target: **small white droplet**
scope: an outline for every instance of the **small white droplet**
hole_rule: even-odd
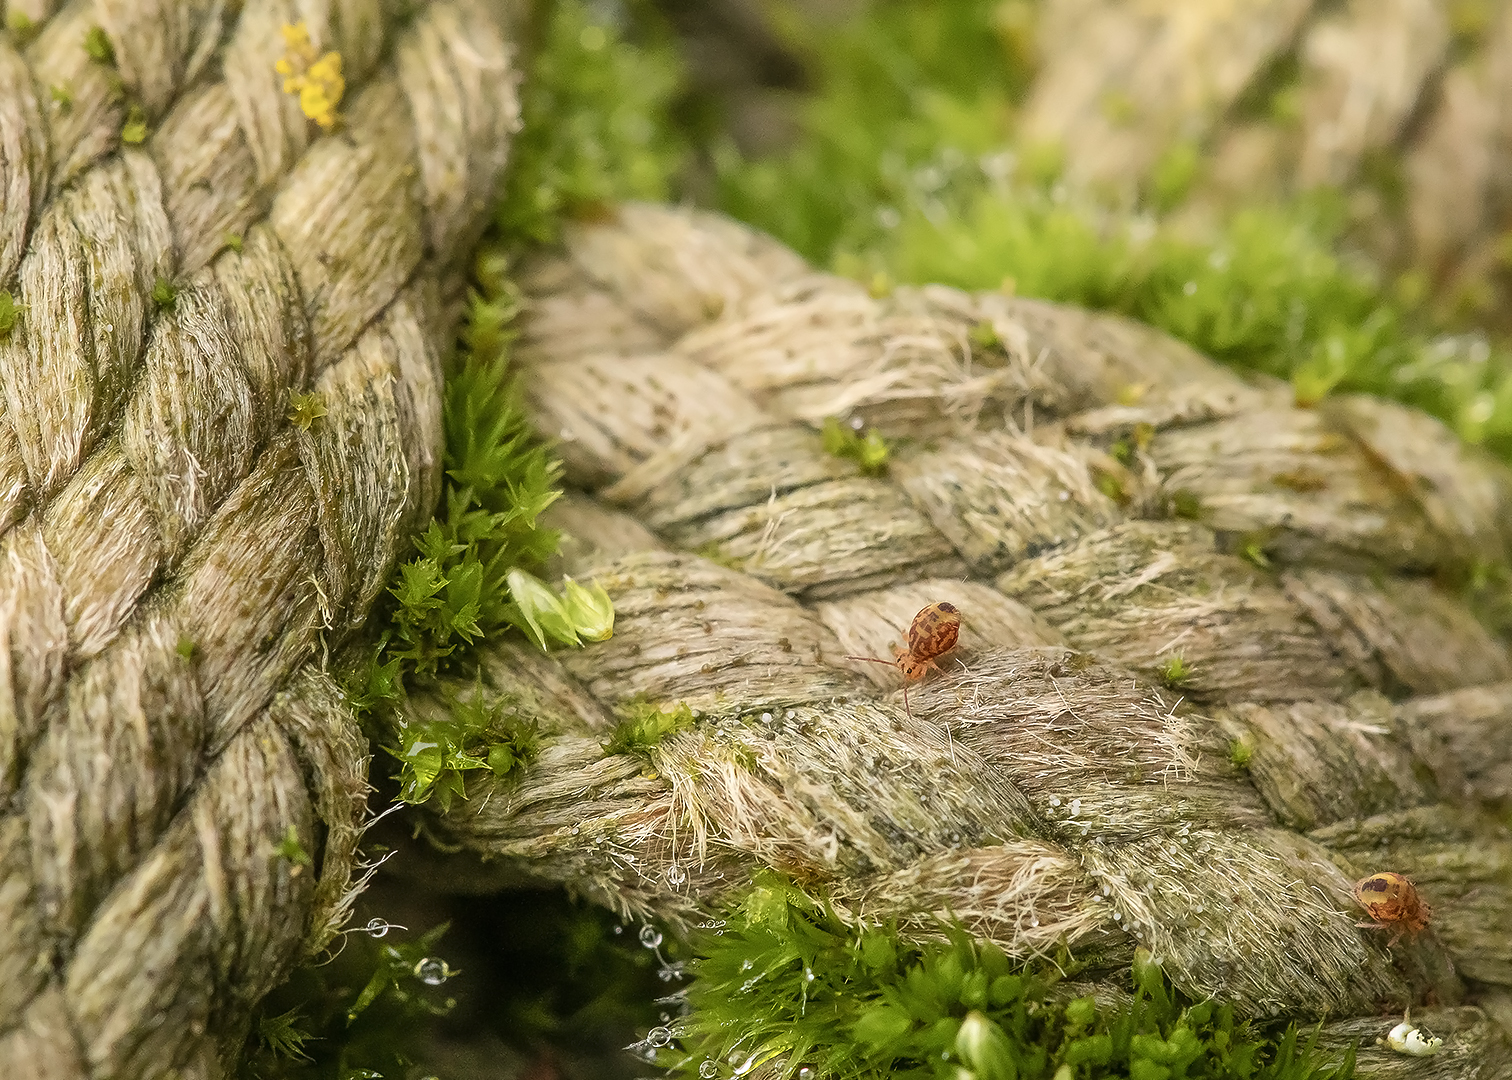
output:
[[[415,975],[426,985],[435,986],[440,985],[446,981],[450,973],[444,961],[431,957],[426,957],[417,962],[414,968]]]
[[[1197,290],[1197,283],[1194,281],[1187,281],[1183,287],[1183,291],[1185,295],[1190,296],[1194,295]]]
[[[659,947],[663,940],[663,935],[654,925],[646,924],[639,932],[639,941],[645,948],[652,949]]]
[[[671,1042],[672,1036],[669,1028],[663,1027],[657,1027],[650,1030],[647,1035],[645,1041],[654,1047],[665,1047]]]
[[[761,721],[766,724],[771,724],[774,718],[771,712],[765,712],[761,714]]]
[[[387,934],[391,928],[390,924],[383,920],[378,918],[373,918],[365,927],[366,932],[374,938],[381,938]]]
[[[673,862],[668,867],[665,873],[666,882],[673,888],[679,887],[688,880],[688,873],[679,863]]]
[[[1057,796],[1052,796],[1049,801],[1049,805],[1053,807],[1059,807],[1061,804],[1061,799]]]
[[[704,1080],[711,1080],[718,1075],[719,1071],[718,1063],[711,1059],[707,1059],[700,1064],[698,1072],[700,1077]]]
[[[798,1080],[814,1080],[815,1074],[813,1069],[807,1066],[803,1066],[797,1074]]]

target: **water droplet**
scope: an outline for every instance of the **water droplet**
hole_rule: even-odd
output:
[[[659,1017],[660,1021],[664,1024],[670,1023],[672,1018],[670,1013],[662,1012]]]
[[[672,1041],[672,1035],[670,1029],[666,1027],[657,1027],[650,1030],[647,1035],[645,1041],[654,1047],[665,1047]]]
[[[684,977],[684,964],[681,962],[674,963],[665,965],[658,970],[658,977],[664,982],[669,982]]]
[[[1058,807],[1062,804],[1060,798],[1056,796],[1052,796],[1049,800],[1049,805],[1053,807]]]
[[[615,936],[622,935],[624,928],[623,926],[618,924],[613,926],[612,931]]]
[[[381,938],[385,936],[391,928],[390,924],[383,920],[378,918],[373,918],[365,927],[366,932],[374,938]]]
[[[665,873],[665,877],[668,885],[674,888],[681,886],[688,880],[688,873],[679,863],[673,862],[668,867]]]
[[[698,1072],[700,1077],[704,1080],[711,1080],[719,1074],[719,1067],[717,1063],[711,1059],[707,1059],[700,1064]]]
[[[815,1074],[813,1069],[807,1066],[803,1066],[797,1074],[798,1080],[814,1080]]]
[[[761,714],[761,721],[765,724],[771,724],[774,720],[773,714],[769,712],[765,712]]]
[[[642,927],[639,933],[639,941],[645,948],[652,949],[659,947],[663,940],[663,935],[655,926],[648,924]]]
[[[863,429],[864,425],[864,420],[858,416],[851,417],[850,424],[851,428],[855,431],[859,431]]]
[[[417,962],[414,968],[415,975],[424,983],[431,986],[436,986],[445,982],[451,973],[443,960],[432,957],[426,957]]]

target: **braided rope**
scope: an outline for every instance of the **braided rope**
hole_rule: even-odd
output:
[[[573,494],[554,516],[569,533],[563,569],[599,577],[616,601],[614,638],[548,659],[498,643],[483,664],[484,692],[537,715],[549,735],[523,778],[478,779],[444,824],[461,843],[569,885],[626,914],[691,923],[769,866],[824,889],[856,919],[895,919],[922,932],[950,914],[1022,957],[1065,943],[1096,964],[1127,967],[1136,943],[1149,947],[1187,994],[1219,996],[1252,1015],[1357,1016],[1431,1000],[1448,1007],[1512,984],[1512,836],[1480,807],[1509,793],[1512,658],[1432,574],[1507,550],[1512,473],[1417,412],[1378,400],[1339,397],[1312,411],[1294,407],[1288,386],[1248,382],[1146,326],[1042,302],[929,287],[874,297],[852,283],[814,273],[773,243],[715,216],[632,204],[612,222],[580,227],[527,274],[526,386],[541,432],[559,439]],[[1413,874],[1435,907],[1434,933],[1393,951],[1382,932],[1359,929],[1350,883],[1381,868]],[[902,705],[896,672],[846,655],[889,656],[917,610],[942,600],[964,612],[959,650]],[[1432,1012],[1460,1047],[1446,1076],[1492,1075],[1512,1060],[1502,1033],[1475,1007]],[[697,720],[640,756],[603,751],[615,712],[639,702],[688,705]],[[901,440],[882,479],[825,452],[815,426],[836,414]],[[472,691],[459,682],[413,704],[423,716]],[[1160,685],[1178,655],[1191,671],[1179,693]],[[1273,566],[1241,555],[1260,536]],[[1197,506],[1197,521],[1172,518],[1172,505]]]
[[[6,192],[0,274],[27,309],[0,349],[0,1039],[0,1074],[63,1077],[221,1076],[236,1062],[254,1004],[301,958],[320,951],[345,920],[366,792],[366,744],[319,661],[359,627],[410,533],[430,514],[441,483],[440,359],[462,283],[458,267],[482,229],[518,116],[511,51],[493,12],[475,0],[434,4],[402,28],[379,2],[247,5],[233,21],[220,3],[71,3],[52,15],[23,55],[0,43],[0,189]],[[349,89],[342,130],[320,139],[273,67],[286,48],[279,27],[303,19],[317,48],[340,50]],[[156,126],[141,148],[119,145],[124,99],[116,78]],[[309,390],[326,412],[302,427],[288,422],[290,390]],[[114,72],[85,54],[85,29],[103,26],[116,56]],[[314,874],[276,852],[288,836],[316,858]],[[178,283],[170,305],[151,299],[160,278]],[[68,84],[72,103],[61,109],[48,88]]]

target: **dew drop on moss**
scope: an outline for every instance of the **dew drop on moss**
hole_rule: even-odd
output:
[[[664,936],[654,926],[647,924],[640,929],[639,938],[642,945],[649,949],[659,948]]]

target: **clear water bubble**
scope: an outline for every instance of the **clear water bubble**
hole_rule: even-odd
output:
[[[438,958],[426,957],[417,962],[414,968],[414,972],[419,979],[427,985],[434,986],[440,985],[445,982],[451,973],[444,961]]]
[[[718,1063],[711,1059],[707,1059],[700,1064],[698,1071],[699,1076],[705,1080],[711,1080],[719,1074],[719,1067]]]
[[[621,925],[615,924],[612,929],[612,933],[617,936],[622,934],[625,928]]]
[[[798,1080],[814,1080],[815,1074],[814,1070],[810,1067],[804,1066],[797,1073]]]
[[[372,918],[364,929],[371,936],[375,938],[382,938],[393,928],[385,920],[378,918]]]
[[[639,932],[639,942],[648,949],[654,949],[659,947],[663,940],[663,935],[655,926],[648,924],[643,926]]]
[[[689,876],[687,870],[678,863],[673,861],[668,867],[665,873],[665,878],[669,886],[676,888],[687,882]]]
[[[669,1028],[663,1026],[651,1029],[647,1034],[645,1041],[652,1046],[658,1048],[668,1046],[672,1039],[672,1034]]]

